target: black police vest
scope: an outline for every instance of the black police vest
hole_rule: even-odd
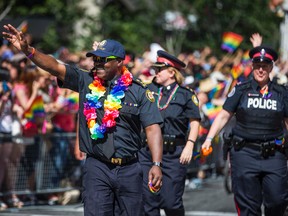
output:
[[[235,134],[249,140],[260,140],[262,141],[271,140],[280,136],[283,135],[283,124],[284,114],[283,93],[284,89],[280,86],[275,86],[275,83],[272,88],[272,94],[271,98],[266,99],[262,98],[262,95],[258,92],[254,92],[252,88],[249,86],[244,89],[242,89],[243,93],[239,104],[236,112],[236,116],[237,122],[233,130],[233,134]]]

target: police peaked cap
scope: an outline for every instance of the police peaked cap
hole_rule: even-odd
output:
[[[157,62],[152,65],[156,67],[161,67],[168,66],[173,67],[180,70],[186,67],[186,64],[174,56],[162,50],[158,50],[157,53]]]
[[[271,48],[263,46],[258,46],[250,50],[249,55],[252,60],[252,62],[265,62],[270,63],[274,61],[274,62],[278,59],[278,55],[276,51]]]

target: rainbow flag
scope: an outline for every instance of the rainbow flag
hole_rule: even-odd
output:
[[[205,128],[200,125],[199,127],[198,136],[201,137],[208,134],[209,130]]]
[[[234,52],[240,44],[242,42],[243,38],[241,35],[231,32],[224,32],[222,38],[222,42],[223,40],[221,47],[224,50],[228,51],[230,53]]]
[[[210,100],[214,98],[220,98],[222,95],[225,89],[226,83],[227,82],[221,82],[217,84],[216,87],[215,87],[208,93],[208,97]]]
[[[249,50],[248,50],[246,51],[245,51],[242,57],[242,61],[241,59],[242,64],[246,64],[250,62],[251,60],[249,54]]]
[[[77,105],[79,102],[79,94],[75,92],[74,92],[68,96],[66,100],[66,105],[68,105],[70,107]]]
[[[202,106],[202,109],[205,115],[208,116],[209,119],[211,123],[213,122],[217,115],[222,109],[222,106],[216,106],[214,105],[210,102],[207,103]]]
[[[17,27],[17,30],[22,31],[24,33],[26,33],[28,29],[28,22],[29,21],[25,20]]]
[[[233,79],[237,79],[243,72],[243,69],[242,64],[239,64],[235,66],[231,69],[231,72]]]
[[[201,156],[200,151],[196,151],[198,152],[193,152],[192,158],[195,160],[197,160],[201,159]]]
[[[44,104],[43,99],[41,95],[38,95],[34,100],[32,104],[24,113],[23,117],[29,120],[33,120],[32,119],[37,116],[38,117],[44,116],[45,114],[44,108]]]

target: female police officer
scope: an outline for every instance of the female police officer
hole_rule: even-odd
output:
[[[239,215],[243,216],[252,215],[261,215],[261,206],[263,201],[266,216],[283,215],[286,207],[288,198],[287,188],[287,166],[285,154],[285,146],[284,131],[288,124],[288,100],[286,88],[270,81],[269,75],[273,68],[273,63],[277,60],[278,56],[276,52],[270,48],[262,46],[258,46],[250,50],[249,54],[252,59],[253,73],[253,79],[237,85],[229,94],[223,106],[223,110],[218,114],[211,127],[206,140],[203,144],[201,148],[209,148],[213,138],[223,127],[231,117],[235,114],[236,120],[236,124],[232,131],[232,135],[230,157],[232,172],[232,182],[236,208]]]
[[[186,66],[182,61],[164,51],[157,51],[158,56],[157,61],[153,66],[156,72],[156,75],[153,81],[148,87],[156,96],[157,104],[164,121],[162,129],[163,141],[163,165],[162,169],[163,177],[163,185],[158,195],[152,194],[148,189],[146,176],[151,166],[151,155],[148,147],[142,148],[139,154],[139,159],[143,168],[144,180],[143,184],[145,215],[160,216],[160,208],[165,210],[166,215],[171,216],[180,216],[184,215],[184,210],[182,198],[184,190],[187,165],[191,161],[194,144],[198,133],[200,115],[198,105],[198,100],[193,90],[181,86],[183,78],[179,70]],[[191,131],[187,134],[189,126]]]

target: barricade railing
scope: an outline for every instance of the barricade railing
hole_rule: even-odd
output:
[[[32,142],[24,144],[20,142],[16,143],[12,142],[13,147],[13,151],[18,152],[11,158],[8,161],[7,169],[1,166],[1,169],[5,169],[6,173],[2,188],[4,188],[0,194],[1,197],[13,193],[20,195],[31,194],[52,193],[63,192],[75,189],[79,189],[81,178],[81,161],[76,160],[73,154],[76,136],[76,133],[50,133],[44,135],[40,134],[32,138]],[[18,137],[0,134],[0,140],[10,138],[14,141],[16,137],[22,139],[25,137],[18,136]],[[0,143],[1,146],[4,143]]]

